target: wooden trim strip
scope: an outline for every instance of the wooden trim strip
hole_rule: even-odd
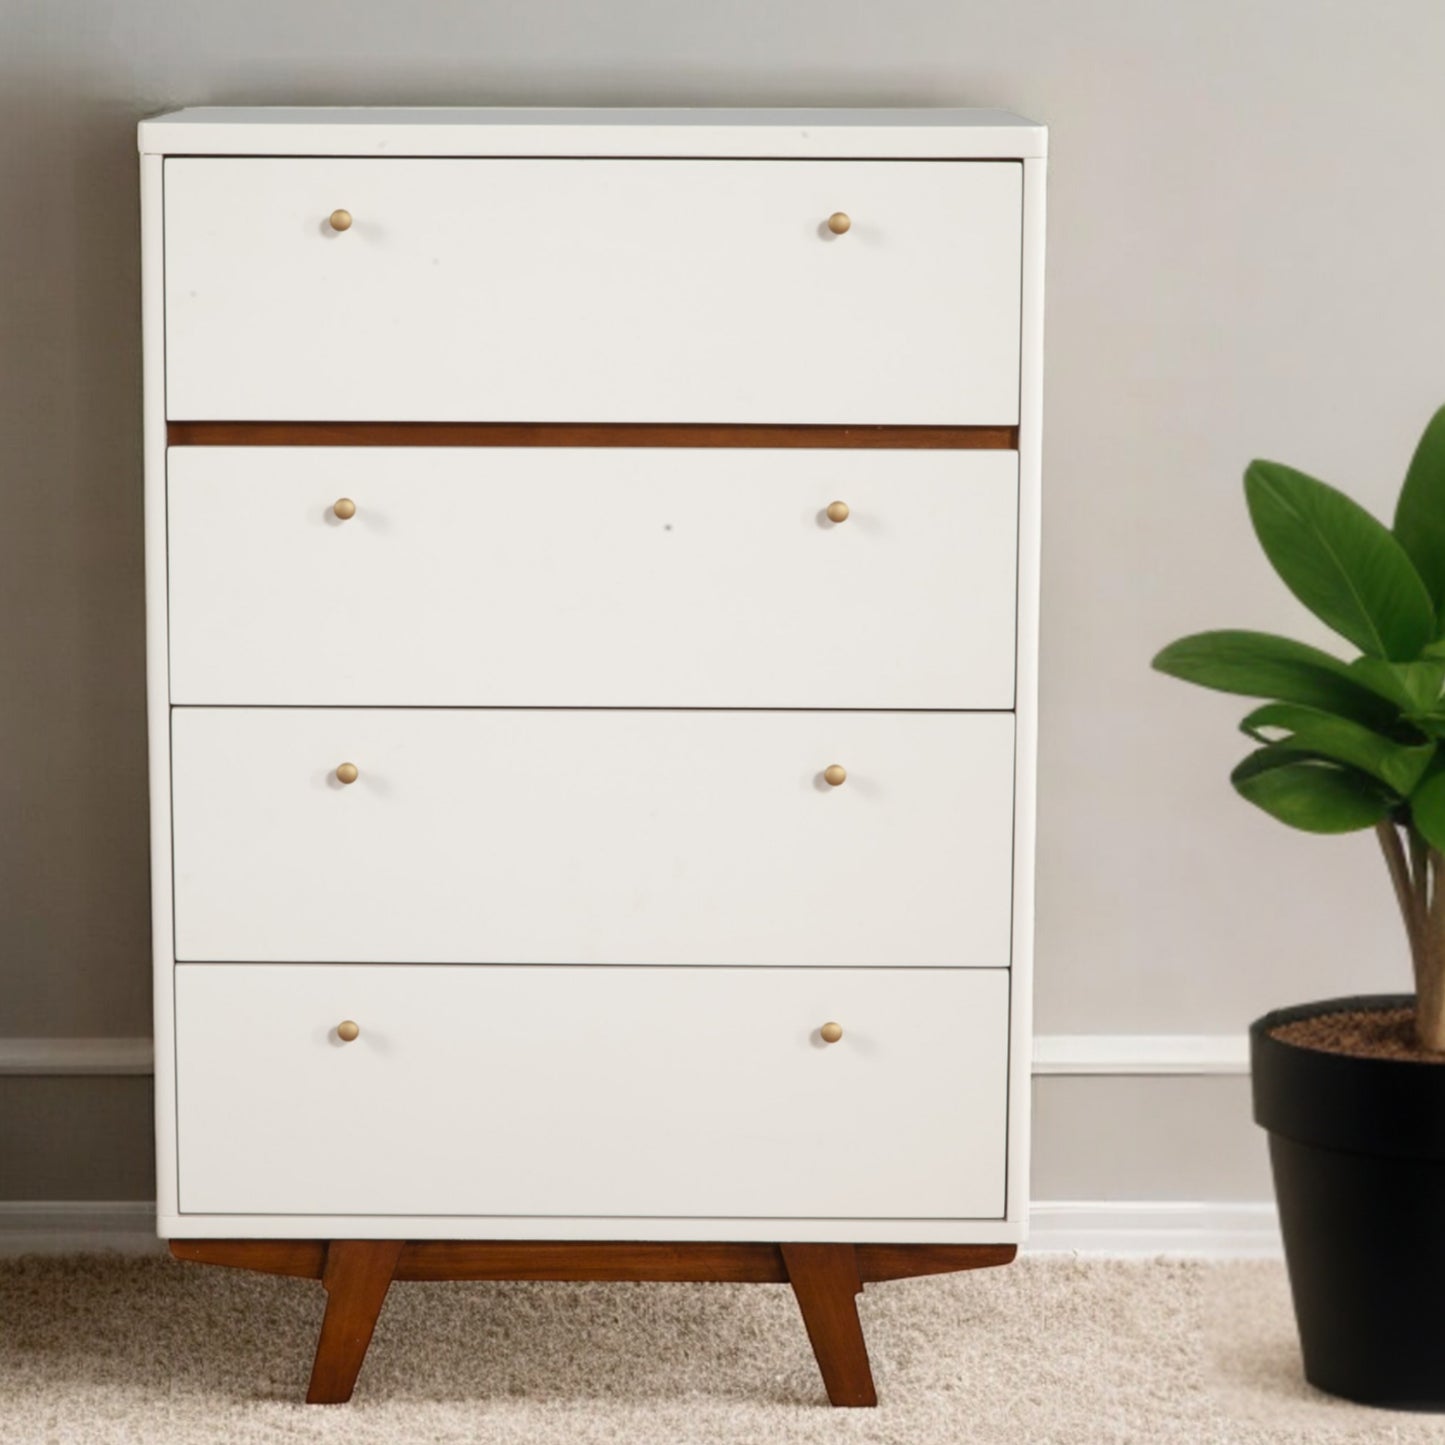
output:
[[[1000,1267],[1012,1263],[1018,1252],[1015,1244],[974,1245],[884,1244],[860,1244],[856,1246],[860,1278],[864,1284],[869,1283],[980,1268]]]
[[[296,1277],[319,1279],[323,1277],[327,1248],[326,1242],[319,1240],[274,1240],[228,1239],[208,1240],[174,1239],[169,1242],[170,1253],[179,1260]]]
[[[700,1282],[785,1282],[787,1277],[778,1247],[769,1243],[571,1242],[523,1241],[501,1242],[447,1241],[417,1241],[407,1244],[395,1275],[398,1280],[582,1280]]]
[[[426,1240],[408,1242],[401,1250],[393,1278],[402,1281],[475,1280],[603,1280],[785,1282],[789,1277],[779,1245],[768,1243],[745,1243]],[[308,1278],[323,1278],[328,1242],[324,1240],[179,1240],[170,1241],[170,1252],[178,1259]],[[1004,1265],[1016,1257],[1015,1245],[909,1245],[863,1244],[856,1246],[858,1273],[862,1283]]]
[[[884,426],[584,423],[322,422],[259,422],[173,421],[168,424],[168,445],[177,446],[616,447],[873,449],[934,450],[1016,450],[1019,442],[1016,426]]]

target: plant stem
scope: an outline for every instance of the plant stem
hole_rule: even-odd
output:
[[[1438,850],[1428,849],[1428,870],[1433,882],[1424,938],[1424,949],[1417,967],[1416,1031],[1422,1047],[1435,1052],[1445,1052],[1445,901],[1445,876],[1445,859]]]
[[[1429,846],[1417,828],[1411,822],[1404,829],[1409,846],[1411,872],[1413,877],[1419,912],[1418,916],[1423,920],[1428,914],[1434,894],[1429,867]]]
[[[1388,867],[1408,939],[1417,994],[1421,992],[1429,888],[1420,886],[1420,875],[1413,876],[1397,826],[1389,820],[1380,820],[1375,829]],[[1411,853],[1415,853],[1413,828],[1411,831]],[[1428,867],[1424,867],[1423,874],[1428,879]]]
[[[1445,1054],[1445,857],[1428,843],[1412,825],[1404,825],[1405,840],[1398,825],[1385,819],[1376,825],[1376,831],[1388,868],[1409,941],[1416,991],[1416,1036],[1422,1048]]]

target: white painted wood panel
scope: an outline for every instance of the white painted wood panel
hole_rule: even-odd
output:
[[[1011,714],[531,709],[478,710],[176,708],[172,720],[177,958],[188,960],[293,961],[1004,966],[1009,962],[1014,723]],[[849,771],[842,787],[828,787],[820,773],[835,762]],[[343,787],[333,772],[342,761],[357,765],[359,780]]]
[[[1018,418],[1021,164],[1011,162],[179,158],[165,161],[167,402],[170,418],[1010,424]],[[853,218],[849,233],[835,237],[825,223],[838,210]],[[352,213],[352,228],[338,234],[326,220],[336,207]]]
[[[156,976],[158,1214],[164,1236],[1016,1241],[1026,1216],[1045,130],[1002,113],[918,111],[425,111],[265,109],[190,111],[143,124],[148,604]],[[1018,459],[996,455],[508,452],[194,451],[166,477],[166,414],[181,419],[1017,423]],[[297,1000],[329,1026],[366,1009],[360,1053],[287,1031]],[[846,1024],[834,1050],[769,1035],[764,1021],[801,1010]],[[365,483],[356,519],[328,526],[325,508]],[[841,529],[818,521],[834,496],[854,507]],[[840,791],[818,780],[832,760],[851,770]],[[357,217],[344,236],[324,226],[336,205]],[[855,222],[841,239],[821,227],[839,208]],[[331,771],[344,757],[362,769],[349,789]],[[358,987],[334,1018],[332,990],[345,979]],[[846,486],[837,468],[887,462]],[[370,1154],[377,1116],[392,1148]]]
[[[877,158],[1020,158],[1046,154],[1047,127],[1002,110],[974,108],[589,108],[297,107],[188,107],[145,120],[139,125],[139,148],[146,154],[450,156]]]
[[[1008,709],[1013,704],[1017,465],[1015,453],[656,449],[179,448],[169,451],[171,698],[185,704],[522,705]],[[823,509],[838,498],[852,509],[845,523],[830,523]],[[343,523],[331,509],[341,495],[354,500],[357,513]]]
[[[187,1213],[607,1216],[999,1217],[1003,1207],[1008,976],[1003,970],[485,968],[189,965],[177,969],[180,1208]],[[843,1024],[843,1039],[825,1046],[816,1031],[828,1019]],[[360,1037],[342,1044],[333,1030],[343,1018],[359,1023]]]
[[[1034,940],[1038,706],[1044,297],[1044,275],[1046,162],[1041,159],[1025,162],[1025,205],[1023,223],[1024,284],[1021,329],[1024,349],[1020,419],[1018,586],[1014,825],[1014,875],[1012,953],[1014,975],[1010,1062],[1011,1125],[1007,1191],[1009,1218],[1026,1219],[1030,1193],[1031,1067]]]
[[[163,162],[158,156],[140,158],[140,198],[144,414],[143,431],[146,636],[146,711],[147,715],[153,1035],[157,1042],[154,1085],[157,1212],[162,1218],[176,1211],[173,973],[174,964],[170,766],[167,585],[165,363],[164,329]]]

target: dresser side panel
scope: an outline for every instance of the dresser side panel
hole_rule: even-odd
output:
[[[1033,947],[1034,941],[1041,512],[1042,499],[1041,464],[1043,373],[1046,162],[1038,158],[1024,163],[1019,464],[1019,489],[1013,914],[1007,1217],[1025,1231],[1030,1187]]]
[[[163,207],[164,159],[146,154],[141,159],[144,510],[145,514],[146,644],[152,931],[154,986],[156,1185],[158,1213],[163,1217],[175,1212],[177,1193],[174,1062],[174,1018],[168,592],[167,575],[164,230]]]

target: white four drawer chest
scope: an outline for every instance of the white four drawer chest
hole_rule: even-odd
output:
[[[791,1282],[834,1404],[875,1401],[854,1296],[869,1281],[1007,1262],[1023,1234],[1027,1194],[1045,130],[991,111],[660,111],[199,109],[141,124],[159,1230],[180,1258],[320,1278],[329,1296],[308,1399],[348,1399],[391,1281],[454,1278],[719,1279]]]

